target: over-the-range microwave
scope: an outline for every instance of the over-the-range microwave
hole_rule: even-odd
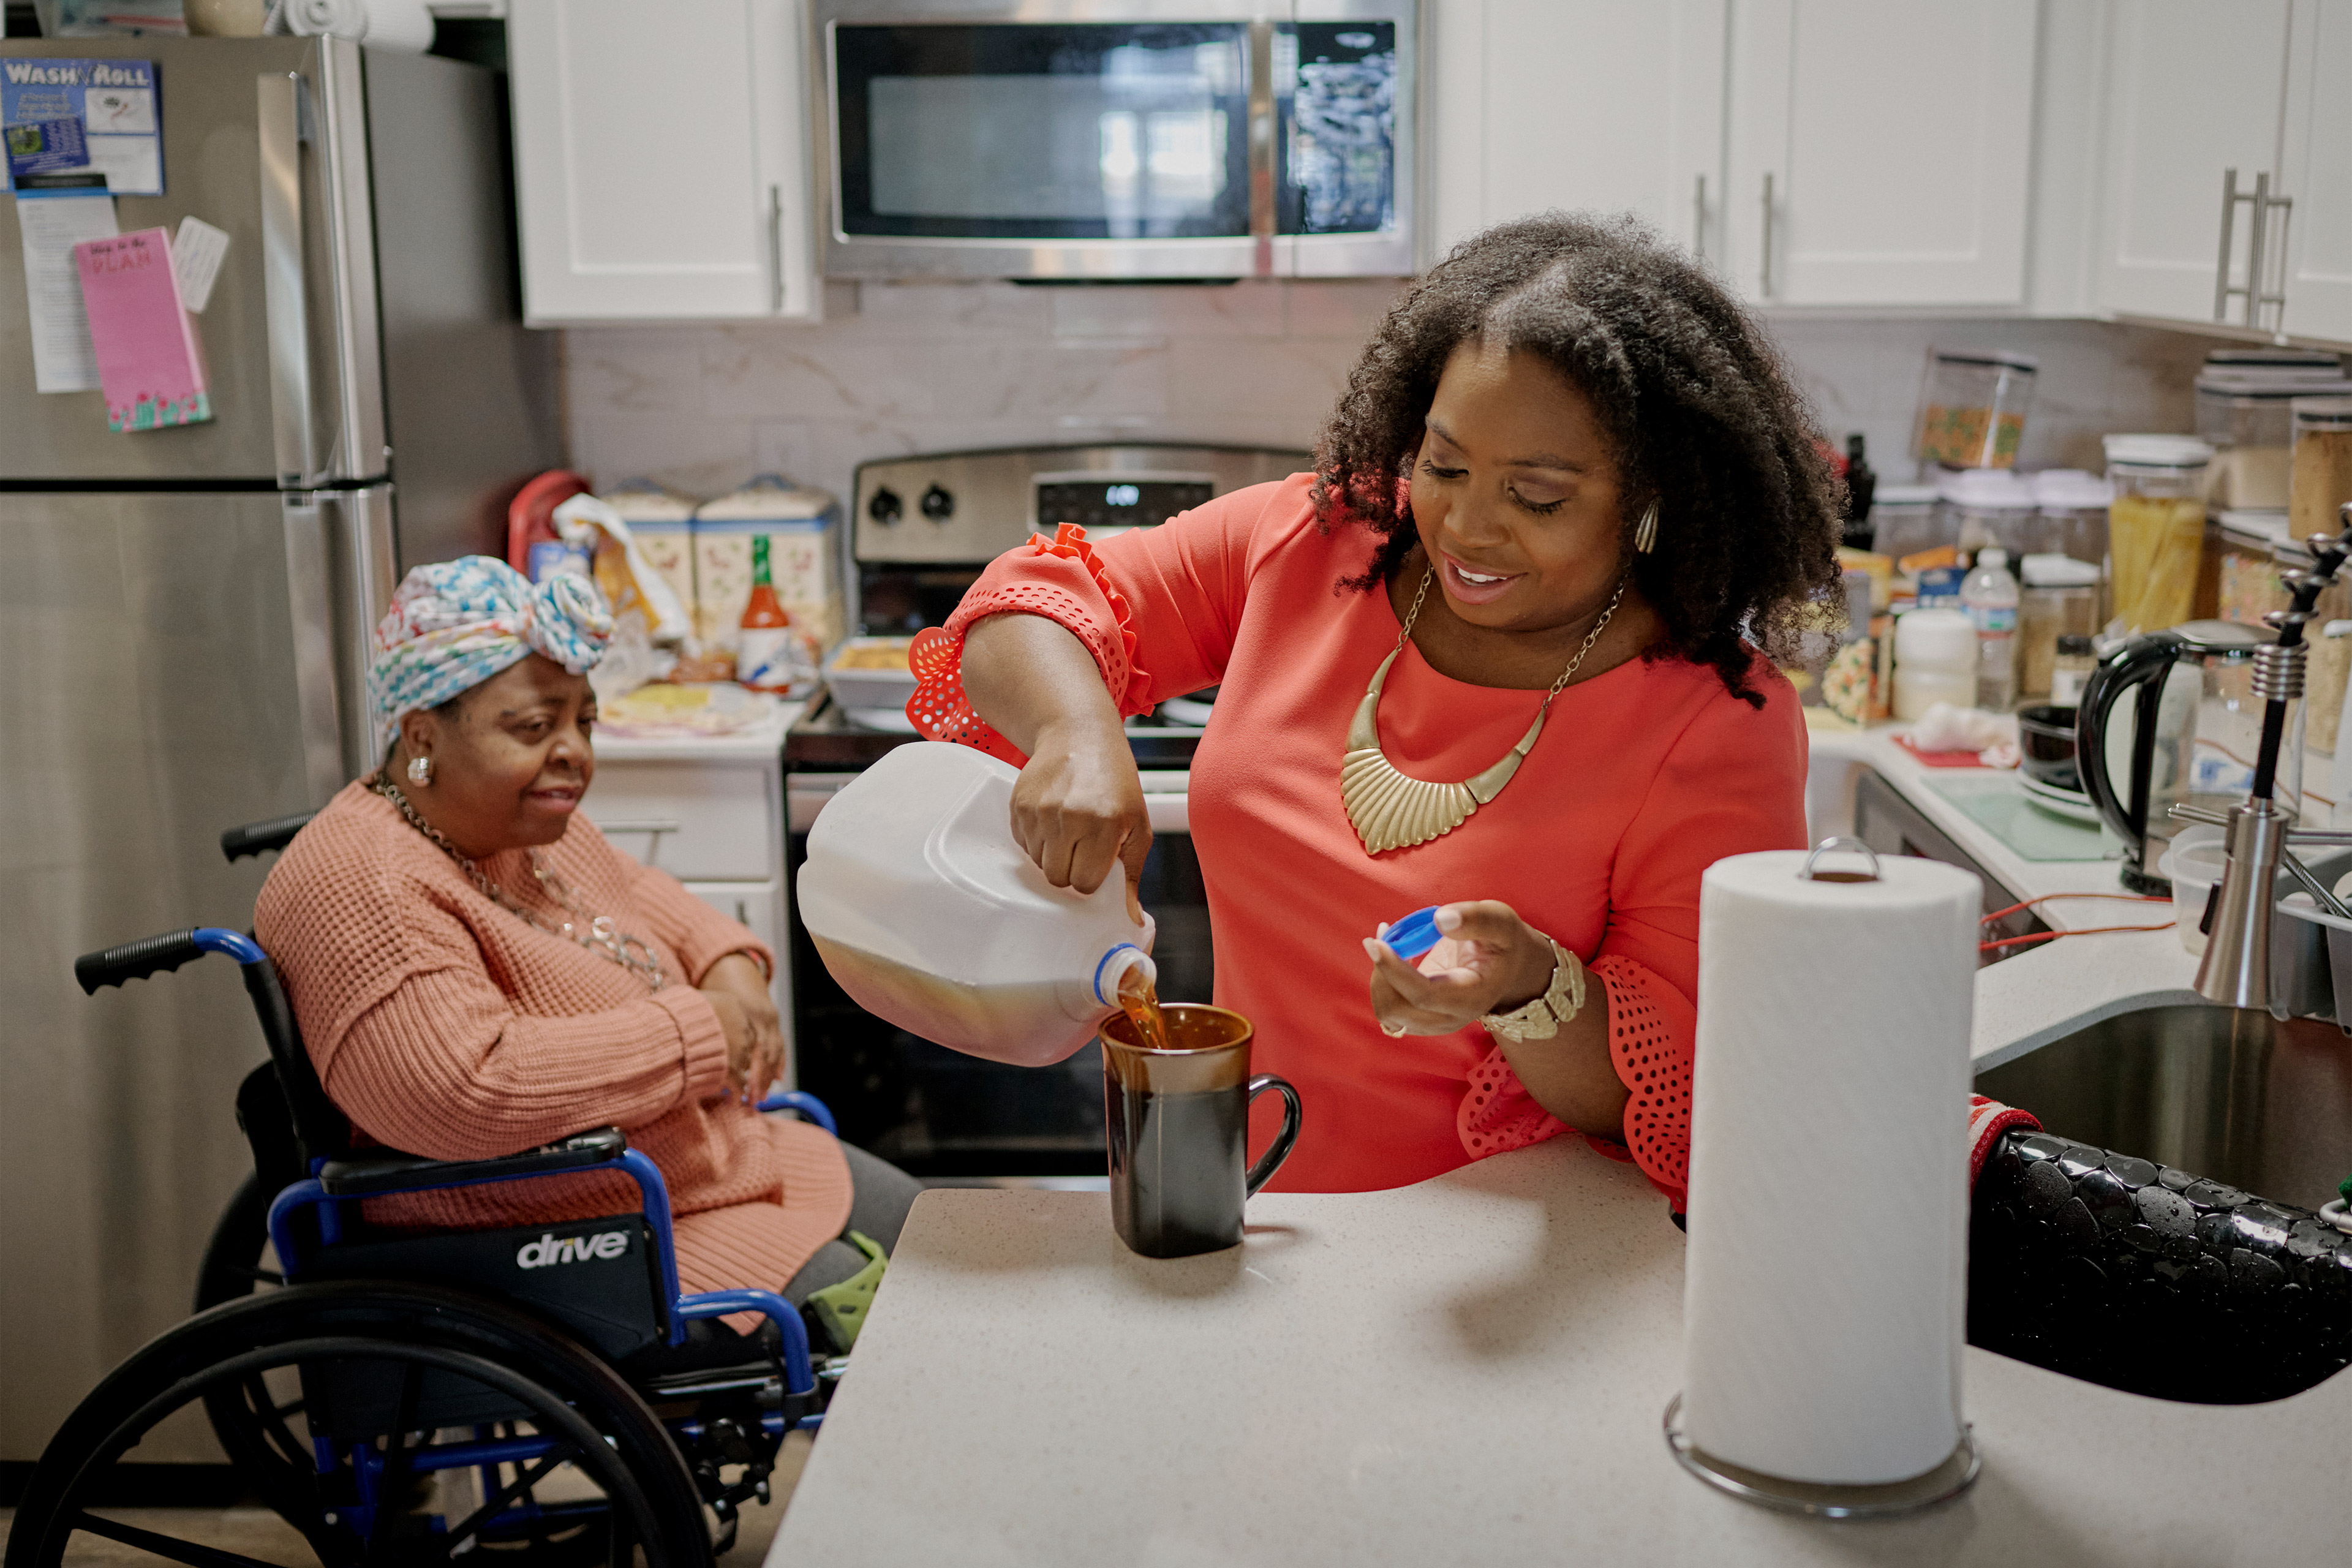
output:
[[[1057,280],[1410,275],[1414,270],[1419,0],[812,0],[814,102],[825,273],[852,278],[1000,278]]]

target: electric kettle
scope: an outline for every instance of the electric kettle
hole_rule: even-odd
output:
[[[2172,889],[2156,868],[2181,823],[2169,815],[2172,805],[2189,803],[2221,811],[2245,799],[2259,751],[2265,704],[2252,693],[2253,653],[2271,635],[2235,622],[2202,620],[2130,638],[2106,654],[2095,668],[2078,701],[2076,757],[2084,791],[2125,847],[2120,879],[2135,891],[2163,896]],[[2292,817],[2302,802],[2303,703],[2291,703],[2277,773],[2276,803]]]

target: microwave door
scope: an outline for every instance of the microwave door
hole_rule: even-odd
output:
[[[1416,7],[1380,0],[1298,0],[1297,22],[1275,26],[1271,76],[1276,115],[1275,158],[1276,231],[1287,249],[1286,272],[1295,276],[1407,275],[1415,269],[1413,203],[1417,138],[1412,48]]]

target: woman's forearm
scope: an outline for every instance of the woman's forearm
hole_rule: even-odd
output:
[[[1530,1096],[1549,1113],[1577,1131],[1614,1142],[1625,1141],[1623,1120],[1631,1094],[1617,1075],[1610,1053],[1610,1014],[1606,988],[1598,978],[1588,975],[1586,1005],[1551,1038],[1500,1042],[1506,1058]]]
[[[1035,614],[1008,613],[991,616],[971,626],[964,638],[961,667],[964,693],[980,717],[1024,752],[1035,754],[1040,738],[1052,731],[1117,732],[1122,721],[1091,654],[1077,637],[1055,621]]]

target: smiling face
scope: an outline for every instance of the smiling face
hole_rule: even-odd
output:
[[[388,773],[422,816],[468,856],[477,858],[504,850],[551,844],[561,838],[590,783],[595,768],[590,737],[596,716],[595,698],[587,679],[535,653],[461,695],[448,710],[425,710],[404,715]],[[432,759],[430,785],[413,784],[405,773],[410,760],[422,754]]]
[[[1607,603],[1623,563],[1619,465],[1588,397],[1549,363],[1472,338],[1454,350],[1442,372],[1409,484],[1417,533],[1454,616],[1474,626],[1506,632],[1543,632],[1591,618]]]

